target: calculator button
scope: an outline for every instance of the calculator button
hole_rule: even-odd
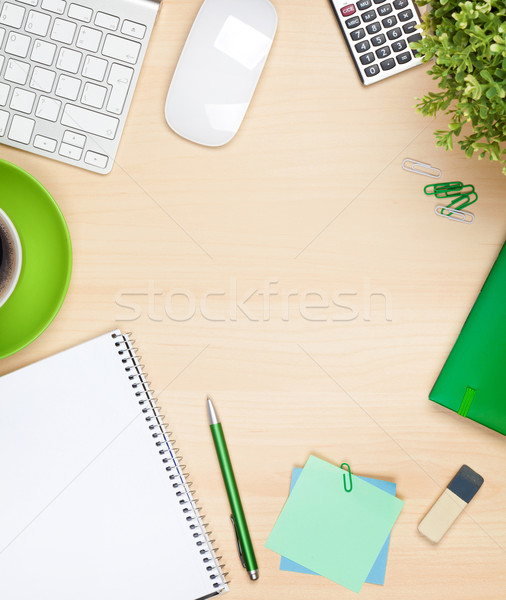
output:
[[[345,22],[346,26],[350,29],[358,26],[359,24],[360,26],[360,18],[358,17],[354,17],[347,19]]]
[[[371,39],[373,46],[379,46],[385,43],[386,39],[384,34],[380,34],[376,36],[375,36],[372,38]]]
[[[384,70],[388,70],[392,69],[395,65],[395,60],[392,58],[390,58],[385,60],[380,63],[382,69]]]
[[[374,10],[370,10],[365,13],[363,13],[362,18],[363,22],[365,22],[365,23],[373,21],[376,17],[376,13]]]
[[[366,51],[369,50],[370,46],[370,44],[368,40],[365,40],[355,45],[355,50],[356,48],[357,53],[361,53]]]
[[[397,24],[397,20],[395,16],[390,16],[392,17],[388,17],[382,20],[382,23],[385,28],[388,28],[392,27]]]
[[[352,4],[345,6],[344,7],[340,9],[343,16],[349,16],[355,13],[356,11],[355,6]]]
[[[410,43],[414,43],[419,41],[422,39],[422,35],[419,33],[415,33],[417,34],[412,35],[407,38],[407,42]]]
[[[391,30],[387,32],[387,35],[390,40],[393,40],[398,38],[401,37],[402,33],[400,28],[394,28],[396,29],[391,29]]]
[[[392,12],[392,5],[390,4],[386,4],[381,6],[378,8],[378,13],[380,16],[384,16],[387,15]]]
[[[385,47],[380,48],[377,50],[376,51],[376,56],[381,59],[384,58],[385,58],[391,54],[391,51],[389,47],[387,46],[383,46]]]
[[[370,64],[370,63],[374,62],[375,58],[373,53],[371,51],[370,53],[360,56],[360,62],[364,65]]]
[[[397,41],[392,44],[392,48],[394,51],[395,52],[399,52],[405,49],[407,45],[405,40],[401,40]]]
[[[400,21],[405,22],[403,21],[408,21],[411,17],[412,19],[413,14],[411,10],[406,10],[399,13],[398,12],[398,17]]]
[[[407,52],[397,55],[397,62],[400,64],[404,64],[410,61],[412,57],[410,52]]]
[[[381,32],[381,26],[379,22],[375,22],[367,26],[366,28],[369,34],[374,34],[379,32],[380,30]]]
[[[365,31],[362,27],[361,29],[355,30],[350,33],[351,38],[353,41],[357,41],[361,39],[365,36]]]
[[[404,8],[409,4],[408,0],[395,0],[393,3],[394,7],[398,10],[400,10]]]
[[[365,74],[367,77],[371,77],[379,74],[380,70],[378,65],[371,65],[364,70]]]
[[[386,1],[387,0],[374,0],[375,5],[376,4],[379,4]]]
[[[371,0],[358,0],[357,5],[357,6],[359,9],[360,10],[365,10],[365,9],[370,7],[372,3]]]
[[[411,22],[405,24],[402,28],[405,33],[411,33],[415,31],[416,22],[415,21],[411,21]]]

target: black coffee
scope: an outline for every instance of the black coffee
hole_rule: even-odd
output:
[[[15,245],[10,232],[4,224],[0,216],[0,300],[9,287],[14,276],[16,263]]]

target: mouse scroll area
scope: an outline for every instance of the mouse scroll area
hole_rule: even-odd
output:
[[[221,146],[230,141],[237,132],[244,118],[272,45],[277,26],[277,14],[269,0],[205,0],[198,14],[184,47],[173,77],[168,93],[165,110],[166,119],[170,127],[181,136],[193,142],[208,146]]]

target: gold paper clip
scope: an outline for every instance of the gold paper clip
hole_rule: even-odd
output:
[[[428,164],[409,158],[405,158],[402,162],[402,168],[407,171],[418,174],[433,178],[440,178],[442,173],[441,170]]]

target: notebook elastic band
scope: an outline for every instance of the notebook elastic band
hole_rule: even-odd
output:
[[[458,414],[464,417],[467,417],[468,412],[474,398],[476,391],[472,388],[468,386],[466,389],[465,393],[458,411]]]

